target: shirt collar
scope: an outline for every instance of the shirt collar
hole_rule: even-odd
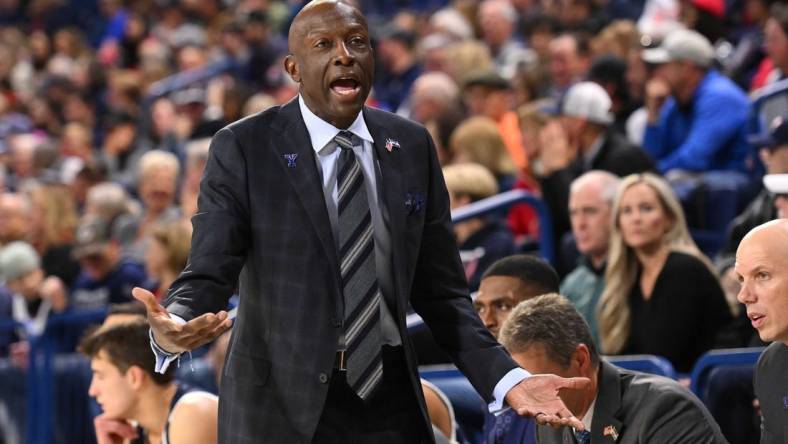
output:
[[[592,428],[592,424],[595,405],[597,398],[595,397],[581,421],[586,431],[591,432]],[[576,434],[577,430],[573,427],[572,429]]]
[[[592,169],[592,164],[595,158],[599,153],[602,147],[605,142],[607,137],[604,132],[597,137],[591,145],[589,149],[583,156],[585,165],[588,169]]]
[[[300,110],[305,124],[309,134],[313,149],[318,154],[341,130],[320,118],[311,111],[305,103],[300,93],[298,97]],[[375,143],[367,127],[363,115],[360,111],[355,121],[346,129],[360,138],[371,143]]]

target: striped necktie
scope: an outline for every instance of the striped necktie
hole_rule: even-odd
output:
[[[360,398],[367,399],[382,378],[383,370],[381,350],[382,343],[380,327],[380,305],[382,296],[376,277],[375,254],[373,227],[362,168],[353,151],[353,146],[362,144],[360,140],[349,131],[342,131],[333,139],[341,149],[338,164],[337,189],[339,252],[342,288],[345,306],[344,331],[347,359],[347,382]]]
[[[575,436],[577,443],[578,444],[590,444],[591,437],[591,433],[587,430],[578,431],[580,430],[576,431],[575,432]]]

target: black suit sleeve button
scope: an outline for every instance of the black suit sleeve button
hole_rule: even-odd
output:
[[[322,384],[326,384],[328,382],[329,378],[327,374],[323,372],[321,372],[319,376],[319,380]]]

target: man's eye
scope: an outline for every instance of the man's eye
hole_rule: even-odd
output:
[[[316,42],[314,46],[317,48],[323,48],[327,46],[328,44],[326,40],[322,40],[322,39]]]
[[[756,274],[756,279],[761,280],[765,280],[769,278],[769,274],[765,272],[760,272]]]
[[[365,40],[361,37],[353,37],[350,41],[351,44],[358,46],[362,46],[365,44]]]
[[[512,305],[508,303],[498,303],[496,307],[498,311],[509,311],[512,309]]]

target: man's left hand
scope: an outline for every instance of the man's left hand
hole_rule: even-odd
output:
[[[507,404],[521,416],[532,416],[540,424],[547,424],[553,426],[571,426],[579,430],[583,430],[585,426],[566,407],[558,395],[560,389],[578,390],[587,388],[591,381],[587,378],[564,378],[554,375],[543,374],[529,376],[509,390],[505,397]]]

